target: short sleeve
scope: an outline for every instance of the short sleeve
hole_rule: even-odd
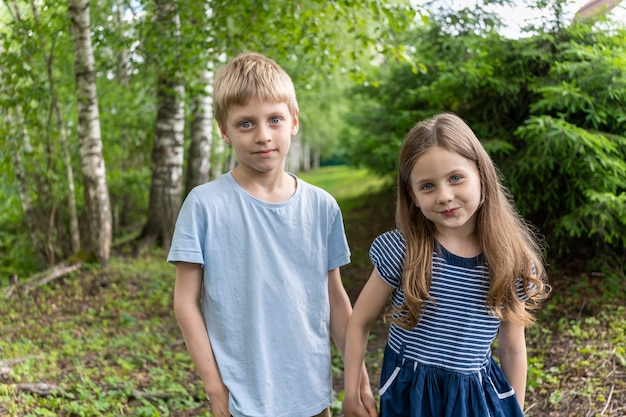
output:
[[[395,288],[399,288],[401,286],[403,266],[406,254],[406,244],[403,236],[399,231],[395,230],[384,233],[377,237],[372,244],[369,252],[370,258],[376,269],[385,282]]]
[[[194,191],[192,191],[185,200],[180,210],[173,235],[170,249],[168,255],[167,261],[174,264],[179,261],[199,264],[204,265],[203,248],[204,241],[200,238],[206,234],[206,215],[203,209],[202,203]]]
[[[344,228],[342,214],[337,204],[333,199],[333,207],[334,213],[330,227],[330,232],[328,240],[328,271],[343,266],[350,262],[350,252]]]
[[[536,293],[538,289],[537,285],[531,282],[528,283],[526,288],[524,288],[524,280],[519,276],[516,281],[516,294],[518,298],[522,302],[527,302],[530,298],[528,294],[532,294]],[[535,277],[537,273],[536,267],[533,265],[532,272]]]

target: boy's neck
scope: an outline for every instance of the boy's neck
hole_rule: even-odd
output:
[[[297,182],[295,178],[284,170],[261,173],[257,172],[253,173],[247,172],[239,166],[233,169],[231,173],[236,182],[247,192],[259,200],[270,203],[281,203],[290,199],[295,193],[297,186]]]

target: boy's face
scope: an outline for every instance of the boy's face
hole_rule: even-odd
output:
[[[260,173],[269,173],[277,170],[284,171],[286,158],[290,146],[291,138],[297,134],[299,126],[298,115],[291,116],[286,103],[276,103],[261,101],[253,98],[248,104],[241,106],[234,106],[229,109],[224,126],[220,126],[220,131],[225,141],[232,145],[237,157],[240,169],[248,170]]]

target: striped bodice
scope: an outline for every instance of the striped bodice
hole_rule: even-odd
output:
[[[417,325],[411,331],[392,324],[390,328],[389,344],[392,349],[408,358],[424,364],[439,366],[456,372],[469,373],[479,371],[489,359],[491,342],[495,339],[499,325],[499,319],[491,315],[485,303],[489,288],[489,279],[488,268],[482,256],[474,258],[461,258],[440,247],[433,254],[433,270],[431,287],[429,291],[435,302],[429,300],[423,315]],[[387,283],[396,288],[392,296],[392,303],[395,308],[403,303],[404,293],[401,284],[402,269],[406,250],[405,240],[399,231],[392,231],[379,236],[374,242],[370,250],[370,257],[380,275]]]

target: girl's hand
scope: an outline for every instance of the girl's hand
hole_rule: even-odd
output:
[[[368,381],[367,386],[361,388],[361,403],[368,413],[367,415],[371,417],[378,417],[377,406],[374,396]]]
[[[344,397],[342,404],[343,412],[345,417],[378,417],[378,413],[376,409],[376,405],[373,396],[372,396],[370,401],[366,399],[367,407],[360,398]]]

